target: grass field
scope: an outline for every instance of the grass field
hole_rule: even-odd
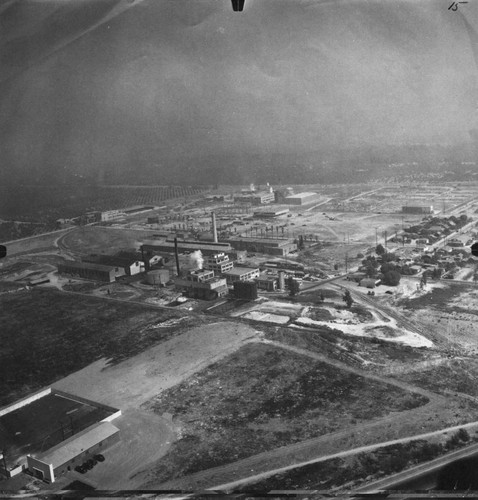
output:
[[[132,356],[170,337],[177,327],[173,326],[159,329],[147,328],[152,322],[156,323],[180,316],[180,312],[159,310],[154,310],[137,305],[104,300],[96,298],[63,293],[55,290],[33,290],[0,295],[0,340],[2,347],[0,354],[0,405],[5,405],[31,392],[47,385],[103,357],[110,358],[113,363]]]
[[[255,343],[244,346],[240,350],[152,400],[148,406],[159,414],[170,412],[183,423],[182,438],[174,443],[169,453],[157,463],[155,474],[156,483],[240,459],[261,452],[328,433],[348,426],[351,422],[364,421],[383,416],[390,412],[413,408],[425,404],[426,398],[344,372],[331,366],[273,346]]]
[[[255,483],[242,486],[240,490],[253,492],[275,490],[313,489],[324,490],[340,487],[341,490],[353,488],[385,476],[396,473],[410,467],[433,459],[451,450],[459,448],[469,443],[469,438],[462,440],[456,438],[454,443],[429,442],[425,440],[415,440],[408,443],[391,445],[370,452],[362,453],[343,458],[337,458],[311,464],[284,472]]]

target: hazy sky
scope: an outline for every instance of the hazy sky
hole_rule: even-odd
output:
[[[478,29],[478,2],[460,5],[461,14],[447,10],[450,2],[439,0],[342,0],[330,1],[300,0],[247,0],[244,13],[234,13],[228,0],[15,0],[4,2],[0,10],[0,148],[2,168],[28,172],[49,168],[91,173],[101,167],[125,168],[129,166],[166,168],[170,160],[218,153],[315,151],[324,146],[344,147],[357,144],[450,143],[469,140],[468,130],[477,126],[478,74],[463,16],[472,28]]]

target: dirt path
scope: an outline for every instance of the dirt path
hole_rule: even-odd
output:
[[[54,384],[55,388],[123,409],[137,408],[164,390],[170,388],[198,371],[230,354],[246,343],[258,338],[258,332],[247,325],[229,322],[220,322],[194,328],[151,348],[140,354],[113,366],[108,365],[104,358],[74,373]]]
[[[351,367],[322,355],[274,341],[262,340],[261,342],[271,345],[330,364],[339,369],[382,383],[387,383],[401,389],[429,397],[429,402],[421,407],[397,413],[393,413],[381,419],[350,426],[345,429],[254,455],[232,463],[202,471],[161,484],[161,488],[197,489],[210,488],[219,481],[232,481],[241,478],[238,484],[251,479],[245,479],[253,473],[254,478],[273,474],[272,470],[281,470],[284,464],[298,464],[303,462],[324,460],[337,453],[346,453],[360,445],[365,448],[382,446],[381,442],[385,440],[393,441],[401,435],[412,434],[418,428],[424,428],[423,421],[436,428],[442,423],[437,417],[446,403],[446,398],[428,391],[394,379],[388,379]],[[148,487],[159,487],[148,482]],[[297,465],[288,465],[285,469],[294,467]]]
[[[263,343],[271,344],[276,346],[314,359],[326,363],[344,371],[358,375],[362,377],[382,383],[392,385],[401,389],[425,396],[431,401],[442,401],[445,399],[435,393],[426,390],[396,379],[387,378],[381,375],[375,375],[369,372],[364,371],[341,362],[327,357],[327,356],[279,342],[268,340],[262,340]]]
[[[162,457],[168,450],[176,435],[175,428],[170,420],[150,412],[133,409],[127,409],[122,416],[112,422],[120,430],[121,442],[104,452],[105,462],[98,464],[84,475],[74,472],[78,480],[85,478],[97,489],[133,489],[139,487],[139,478],[135,475],[150,464]]]
[[[456,431],[462,428],[467,429],[474,429],[478,428],[478,422],[472,422],[470,423],[458,426],[449,427],[435,431],[382,442],[371,445],[362,446],[349,450],[328,455],[315,459],[279,468],[251,476],[247,478],[215,486],[210,488],[216,490],[230,490],[248,483],[253,483],[271,476],[285,472],[300,467],[336,458],[341,458],[357,454],[372,451],[384,447],[397,444],[406,443],[415,440],[423,439],[425,440],[437,436]]]

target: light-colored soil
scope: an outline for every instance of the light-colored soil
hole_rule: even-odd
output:
[[[99,489],[137,488],[141,482],[141,474],[135,475],[165,454],[171,444],[176,438],[176,430],[169,415],[160,416],[140,408],[142,404],[166,389],[179,383],[186,378],[238,349],[243,344],[259,338],[259,334],[249,326],[227,322],[220,322],[209,325],[193,328],[132,358],[110,367],[105,359],[101,360],[59,381],[53,387],[93,400],[122,409],[123,415],[112,422],[120,429],[121,442],[105,452],[106,461],[98,465],[84,476],[75,472],[68,473],[77,479],[84,478]]]
[[[70,473],[80,480],[87,479],[89,483],[100,489],[131,489],[138,488],[141,483],[140,476],[136,474],[165,454],[176,437],[175,427],[170,420],[143,410],[128,409],[122,416],[112,422],[120,431],[121,441],[103,453],[106,461],[98,464],[84,475],[74,472]]]
[[[123,409],[136,408],[162,391],[177,384],[190,375],[238,349],[241,345],[258,337],[258,332],[246,325],[224,322],[219,322],[214,324],[194,328],[114,366],[109,366],[105,359],[96,362],[56,383],[55,388]]]

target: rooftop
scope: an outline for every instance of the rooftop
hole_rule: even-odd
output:
[[[235,275],[239,276],[250,272],[259,272],[259,268],[240,267],[236,267],[222,274],[229,275]]]
[[[84,451],[89,449],[100,442],[119,432],[118,428],[108,422],[101,422],[72,437],[52,448],[43,454],[35,457],[43,462],[52,464],[54,469],[68,462],[73,459]]]
[[[287,196],[286,199],[291,198],[303,198],[316,195],[318,194],[314,192],[301,192],[303,193],[298,193],[293,195]]]

